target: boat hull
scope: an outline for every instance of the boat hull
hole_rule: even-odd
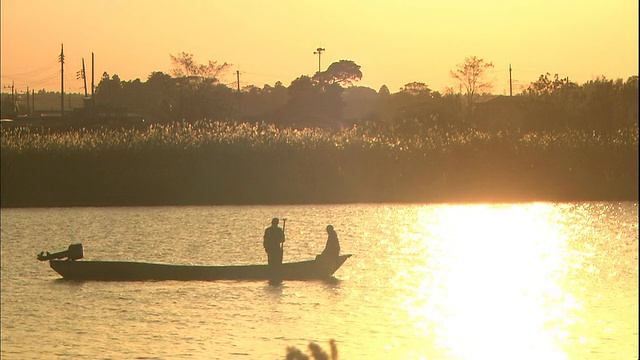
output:
[[[275,267],[267,265],[242,265],[220,266],[189,265],[123,261],[50,260],[50,267],[65,279],[76,280],[125,281],[158,280],[198,280],[202,281],[219,280],[309,280],[330,278],[335,272],[351,255],[346,254],[330,261],[324,260],[312,260],[288,263]]]

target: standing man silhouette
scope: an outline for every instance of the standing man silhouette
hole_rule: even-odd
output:
[[[278,227],[279,222],[279,218],[273,218],[271,222],[271,226],[266,228],[264,234],[263,241],[263,245],[266,252],[268,256],[268,265],[278,265],[282,264],[283,256],[283,250],[281,244],[285,241],[285,237],[284,232],[282,228]]]

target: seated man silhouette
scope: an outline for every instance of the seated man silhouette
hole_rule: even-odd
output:
[[[327,225],[326,229],[328,236],[328,238],[326,243],[325,248],[321,254],[316,257],[316,259],[333,259],[338,258],[340,251],[340,246],[337,234],[334,229],[332,225]]]

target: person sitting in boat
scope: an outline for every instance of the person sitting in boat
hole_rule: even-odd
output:
[[[328,236],[327,242],[326,243],[325,248],[321,254],[317,256],[317,258],[332,259],[338,257],[340,252],[340,246],[337,234],[332,225],[327,225],[326,229]]]
[[[265,229],[263,240],[263,245],[266,252],[268,256],[268,265],[278,265],[282,263],[283,257],[283,250],[282,245],[285,240],[284,232],[282,228],[278,227],[279,222],[279,218],[273,218],[270,226]]]

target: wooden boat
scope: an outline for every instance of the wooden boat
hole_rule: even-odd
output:
[[[352,254],[347,254],[331,259],[318,258],[311,260],[287,263],[274,267],[266,264],[254,265],[231,265],[227,266],[195,265],[124,261],[94,261],[80,260],[83,256],[81,244],[74,244],[66,251],[53,254],[43,252],[38,255],[38,260],[49,261],[50,267],[65,279],[78,280],[123,281],[158,280],[222,280],[226,279],[237,280],[302,280],[329,279],[335,272]]]

